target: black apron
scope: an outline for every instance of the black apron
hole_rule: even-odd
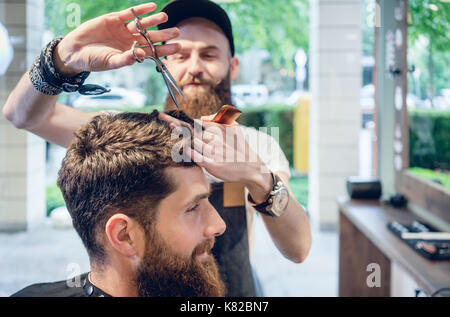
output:
[[[214,206],[226,224],[226,230],[223,235],[216,237],[216,242],[212,252],[218,262],[220,274],[227,288],[226,297],[256,297],[256,292],[249,257],[249,248],[247,224],[246,211],[245,206],[229,207],[223,207],[223,183],[212,183],[212,193],[209,199],[210,203]]]

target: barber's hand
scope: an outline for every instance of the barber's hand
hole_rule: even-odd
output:
[[[194,132],[193,139],[194,149],[186,148],[186,152],[191,158],[198,165],[204,168],[212,175],[226,182],[237,182],[245,184],[256,203],[264,202],[273,186],[272,176],[267,168],[260,158],[250,147],[243,134],[239,124],[235,122],[230,125],[226,125],[215,123],[210,121],[213,116],[207,116],[199,120],[195,120],[197,124],[202,126],[204,130],[198,129]],[[172,128],[186,124],[164,113],[159,113],[159,119],[169,122]]]
[[[130,8],[122,11],[106,14],[85,22],[67,35],[56,47],[54,57],[55,66],[59,72],[67,76],[72,76],[84,71],[102,71],[132,65],[135,61],[130,48],[135,40],[142,45],[147,45],[144,39],[137,31]],[[152,42],[163,42],[178,37],[179,31],[176,27],[163,30],[149,31],[148,35]],[[162,12],[141,19],[140,22],[144,29],[166,22],[168,18],[166,14]],[[180,48],[179,44],[156,45],[156,52],[160,57],[176,53]],[[157,8],[153,2],[132,7],[138,16],[152,12]],[[151,48],[135,48],[136,55],[141,59],[146,55],[152,55]]]

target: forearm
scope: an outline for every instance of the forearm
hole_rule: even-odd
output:
[[[3,109],[4,116],[14,124],[18,128],[30,130],[38,126],[51,116],[55,110],[57,95],[49,95],[39,92],[33,85],[30,79],[29,70],[23,76],[15,88],[10,95]],[[54,50],[53,61],[56,72],[65,77],[70,77],[82,72],[71,67],[65,63],[60,54],[60,46],[58,43]]]
[[[277,173],[289,190],[289,202],[285,210],[281,216],[276,218],[266,215],[261,214],[264,223],[276,246],[285,257],[297,263],[303,262],[308,254],[311,246],[311,234],[309,221],[304,209],[296,200],[289,188],[289,177],[284,173]],[[259,204],[266,200],[269,193],[273,185],[272,176],[268,173],[253,173],[251,182],[246,185],[252,198]]]
[[[310,226],[308,218],[302,206],[296,201],[294,197],[290,194],[288,206],[286,207],[286,211],[278,218],[262,215],[263,221],[276,246],[283,255],[294,262],[299,263],[303,262],[306,258],[310,250],[312,238],[311,237]]]
[[[8,98],[3,109],[3,114],[15,127],[29,131],[51,142],[67,148],[72,140],[74,131],[92,119],[97,113],[85,113],[70,107],[57,103],[57,96],[46,95],[39,92],[35,89],[26,72]]]
[[[30,80],[28,72],[26,72],[22,77],[14,89],[9,96],[3,108],[3,114],[8,120],[12,122],[15,127],[29,130],[38,125],[53,113],[57,100],[57,96],[46,95],[39,92],[35,89]]]

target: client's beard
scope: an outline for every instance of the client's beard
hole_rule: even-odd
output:
[[[136,279],[139,296],[149,297],[220,297],[225,295],[225,285],[221,279],[216,261],[210,252],[214,244],[214,239],[209,240],[197,246],[194,250],[191,257],[187,258],[175,255],[157,232],[154,227],[150,232],[151,237],[149,245],[146,249],[146,253],[138,269]],[[206,251],[211,256],[204,262],[200,262],[196,257]]]
[[[199,90],[192,94],[186,95],[184,101],[181,96],[177,95],[177,101],[181,109],[191,118],[198,119],[202,116],[210,115],[215,113],[224,105],[231,105],[232,103],[231,99],[230,80],[230,74],[229,70],[227,74],[220,82],[214,82],[203,78],[195,77],[190,78],[179,83],[180,88],[190,83],[207,84],[212,88],[212,91],[208,91]],[[176,106],[169,93],[165,99],[164,111],[177,110]]]

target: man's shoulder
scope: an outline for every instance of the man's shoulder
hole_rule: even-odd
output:
[[[81,283],[86,277],[87,273],[85,273],[73,279],[76,281],[80,281],[80,283],[77,283],[72,280],[66,280],[48,283],[43,283],[33,284],[24,288],[21,290],[11,295],[11,297],[84,297],[86,296]]]
[[[275,141],[272,136],[267,133],[271,130],[267,129],[255,129],[257,128],[241,125],[240,126],[242,131],[244,135],[244,136],[248,137],[251,136],[255,136],[263,138],[271,139]]]
[[[269,128],[261,128],[257,129],[253,127],[243,126],[245,125],[240,125],[242,132],[248,143],[254,146],[257,144],[261,145],[274,146],[272,150],[278,151],[282,151],[279,145],[278,135],[272,136],[271,134],[273,131]]]
[[[258,129],[241,125],[241,130],[251,149],[256,152],[263,162],[267,165],[269,169],[275,172],[283,172],[290,176],[289,163],[279,143],[278,137],[279,137],[278,133],[273,136],[267,132],[273,133],[272,129]]]

